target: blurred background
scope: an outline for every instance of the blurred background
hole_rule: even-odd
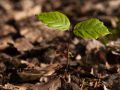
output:
[[[55,71],[57,69],[53,67],[59,66],[54,64],[59,62],[62,65],[66,63],[66,44],[69,38],[71,37],[70,48],[71,55],[70,59],[70,65],[71,67],[69,72],[73,74],[77,79],[72,82],[76,82],[77,89],[68,89],[69,86],[64,81],[63,86],[58,86],[68,88],[60,90],[82,90],[80,84],[84,82],[86,77],[90,77],[91,81],[87,80],[91,83],[86,85],[87,89],[83,89],[85,90],[109,90],[104,88],[102,89],[101,88],[103,82],[103,78],[106,77],[108,78],[108,82],[105,78],[108,88],[111,84],[112,90],[120,90],[120,74],[119,76],[120,70],[120,0],[0,0],[0,81],[0,85],[2,81],[6,82],[10,82],[14,83],[19,78],[15,76],[17,75],[19,76],[18,71],[24,70],[27,67],[31,68],[31,64],[36,70],[36,66],[40,68],[46,67],[47,71],[51,70]],[[49,11],[59,11],[67,15],[71,22],[71,27],[74,27],[75,24],[86,19],[95,17],[99,19],[104,22],[104,23],[112,34],[105,37],[105,39],[101,38],[98,40],[83,40],[82,38],[78,38],[74,36],[69,35],[68,31],[64,32],[49,29],[49,28],[42,24],[42,22],[37,20],[35,16],[36,14],[40,14],[42,12],[47,12]],[[64,77],[63,72],[65,68],[64,67],[57,72],[57,76],[62,73]],[[54,63],[53,66],[52,69],[49,69],[49,64]],[[31,80],[23,78],[25,76],[21,77],[24,83],[24,79],[29,82]],[[98,81],[93,80],[97,75]],[[7,79],[1,77],[6,75]],[[113,80],[118,80],[114,84]],[[72,83],[71,87],[76,87]],[[93,85],[97,82],[98,86]],[[53,73],[49,75],[54,77]],[[24,67],[22,62],[19,61],[24,61]],[[33,72],[34,71],[30,71],[29,75]],[[39,87],[47,87],[45,85]],[[41,80],[39,80],[34,83],[37,83]],[[50,83],[48,87],[52,86]],[[79,74],[83,73],[83,76]],[[38,86],[37,89],[34,90],[39,90]],[[48,90],[53,90],[52,88]],[[41,90],[45,90],[44,88]],[[55,86],[56,82],[54,85]],[[32,88],[32,83],[31,86]]]
[[[86,18],[92,17],[96,17],[106,21],[111,21],[112,26],[110,25],[112,27],[116,27],[116,24],[117,18],[120,14],[120,10],[119,9],[120,5],[120,1],[118,0],[91,0],[93,1],[89,0],[1,0],[0,3],[0,18],[1,18],[0,22],[2,23],[11,19],[13,19],[17,21],[24,20],[25,18],[29,18],[34,17],[34,15],[42,12],[53,11],[60,11],[64,13],[71,19],[72,23],[74,23],[78,21],[84,20]]]
[[[30,50],[36,47],[36,46],[40,46],[41,47],[49,45],[51,43],[57,44],[60,40],[61,44],[65,42],[69,36],[67,32],[63,32],[51,30],[47,27],[43,25],[40,21],[37,20],[35,16],[36,14],[40,14],[42,12],[55,11],[59,11],[67,15],[71,22],[71,27],[73,27],[76,23],[87,19],[93,17],[97,18],[104,22],[104,24],[108,27],[110,32],[112,32],[111,36],[106,37],[108,38],[107,42],[107,44],[109,40],[113,40],[112,45],[112,47],[117,46],[118,49],[119,47],[119,40],[120,34],[119,36],[120,28],[119,24],[120,8],[120,0],[0,0],[0,39],[1,43],[0,46],[0,50],[4,51],[11,55],[18,55],[20,51],[21,52]],[[84,41],[79,41],[82,39],[75,38],[77,37],[72,37],[73,41],[73,47],[71,44],[71,48],[79,48],[75,46],[78,45],[78,47],[80,42],[85,47],[81,47],[84,48],[80,51],[83,56],[86,51],[83,49],[90,48],[91,48],[91,46],[87,47],[88,41],[83,40]],[[14,53],[10,53],[8,49],[5,51],[6,48],[11,47],[10,45],[14,45],[12,46],[17,49],[18,50]],[[101,40],[105,43],[106,43],[106,40]],[[111,46],[111,41],[109,45]]]

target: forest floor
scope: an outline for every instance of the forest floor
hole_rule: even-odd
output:
[[[120,90],[120,28],[119,23],[120,9],[120,0],[60,0],[0,0],[0,90]],[[42,12],[46,12],[48,11],[60,11],[67,15],[72,23],[71,26],[72,28],[76,23],[91,17],[99,18],[109,29],[112,34],[107,38],[109,39],[105,45],[98,40],[85,40],[78,38],[74,36],[70,36],[68,32],[64,32],[52,30],[45,26],[39,21],[34,16]],[[70,46],[70,52],[71,54],[69,66],[67,68],[67,59],[66,55],[67,51],[67,44],[69,37],[71,37]]]

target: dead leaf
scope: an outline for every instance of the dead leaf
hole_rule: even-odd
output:
[[[9,44],[7,43],[9,43],[13,44],[14,42],[11,37],[8,36],[8,37],[1,38],[0,41],[0,50],[2,50],[9,46]]]
[[[22,52],[31,50],[34,46],[26,39],[24,38],[20,38],[16,40],[14,44],[14,47],[17,48],[18,51]]]
[[[18,86],[7,83],[8,84],[5,84],[3,88],[9,90],[27,90],[27,88],[22,86]]]
[[[0,37],[10,35],[8,34],[16,33],[16,31],[14,27],[6,24],[1,25],[3,24],[0,24]]]
[[[23,72],[18,72],[18,74],[23,81],[30,81],[40,79],[41,77],[45,77],[50,76],[54,74],[57,68],[58,69],[60,67],[59,64],[50,64],[52,65],[48,65],[44,67],[38,67],[33,69],[33,68],[30,69],[29,67],[28,69],[21,71]]]

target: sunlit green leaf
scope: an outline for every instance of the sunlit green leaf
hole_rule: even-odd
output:
[[[102,23],[99,19],[93,18],[86,20],[79,23],[75,26],[73,31],[76,36],[89,39],[96,39],[102,36],[104,36],[110,33],[107,28],[103,23],[103,21]]]
[[[38,15],[37,16],[38,19],[40,20],[49,27],[52,28],[64,31],[64,30],[68,30],[70,27],[70,22],[68,18],[66,18],[68,17],[64,15],[64,14],[57,11],[53,12],[47,12],[41,13]]]

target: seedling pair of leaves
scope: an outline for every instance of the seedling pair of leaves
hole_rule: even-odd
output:
[[[97,38],[102,37],[110,33],[107,28],[99,19],[95,18],[92,18],[84,21],[80,21],[82,22],[77,23],[70,33],[72,33],[76,36],[78,37],[82,37],[84,39],[99,39]],[[36,14],[37,19],[41,21],[46,25],[51,28],[62,31],[70,30],[70,21],[67,16],[60,12],[56,11],[52,12],[44,12],[37,15]],[[67,60],[69,63],[69,45],[68,48],[68,55]]]
[[[102,37],[110,33],[107,28],[99,19],[95,18],[92,18],[87,20],[77,23],[79,24],[76,24],[73,30],[72,30],[75,36],[80,37],[82,37],[84,39],[96,39],[100,37]],[[70,22],[66,15],[63,14],[63,13],[56,11],[52,12],[47,12],[41,13],[37,15],[36,15],[38,20],[42,21],[44,24],[51,28],[62,31],[65,31],[70,29]]]

